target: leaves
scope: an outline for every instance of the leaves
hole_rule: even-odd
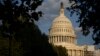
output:
[[[80,17],[79,16],[78,23],[80,24],[79,27],[82,27],[83,30],[82,32],[83,32],[83,35],[88,35],[90,32],[93,32],[92,37],[94,38],[94,40],[96,42],[96,44],[99,44],[100,43],[100,40],[95,40],[99,38],[100,39],[100,37],[99,36],[100,36],[100,34],[98,35],[97,34],[100,33],[100,19],[99,20],[100,6],[99,5],[100,0],[70,0],[71,2],[76,2],[74,4],[72,4],[72,6],[69,8],[70,11],[74,11],[75,13],[79,13]],[[93,29],[93,31],[90,30]],[[80,13],[79,13],[80,12]]]
[[[57,55],[60,56],[68,56],[67,49],[65,47],[59,46],[54,46],[54,49],[56,53],[57,51]]]
[[[38,56],[57,56],[56,51],[55,53],[52,47],[49,43],[47,38],[49,37],[44,34],[42,34],[38,27],[34,22],[34,21],[38,21],[41,16],[42,16],[42,12],[40,11],[36,11],[37,7],[41,5],[43,1],[44,0],[21,0],[21,4],[19,4],[18,0],[17,1],[12,3],[12,0],[5,0],[4,3],[4,5],[0,3],[0,18],[2,25],[0,25],[0,36],[4,39],[5,36],[8,40],[4,42],[7,42],[3,44],[9,44],[7,45],[9,46],[5,46],[4,47],[2,43],[1,46],[3,47],[0,47],[0,56],[2,55],[5,56],[9,56],[7,55],[12,56],[35,56],[33,55]],[[1,38],[0,40],[2,40]]]

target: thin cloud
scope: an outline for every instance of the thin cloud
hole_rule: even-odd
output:
[[[75,30],[75,32],[81,32],[82,30],[82,28],[80,27],[76,27]]]

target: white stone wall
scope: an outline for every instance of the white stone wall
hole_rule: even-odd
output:
[[[100,56],[100,49],[96,50],[95,51],[95,56]]]

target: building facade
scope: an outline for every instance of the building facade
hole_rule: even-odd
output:
[[[100,49],[96,49],[98,50],[95,50],[95,56],[100,56]]]
[[[93,45],[85,45],[84,48],[84,56],[95,56],[95,46]]]
[[[54,44],[52,45],[60,46],[58,45],[65,47],[66,48],[68,53],[67,52],[68,56],[84,56],[84,47],[80,46],[79,47],[76,43],[76,35],[75,35],[73,27],[71,21],[65,16],[64,11],[64,7],[62,2],[61,4],[60,11],[59,15],[55,18],[49,31],[49,43]]]

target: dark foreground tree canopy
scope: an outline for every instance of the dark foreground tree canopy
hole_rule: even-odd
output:
[[[55,51],[56,53],[57,51],[57,55],[60,56],[68,56],[68,53],[66,48],[61,46],[53,46],[53,47]]]
[[[79,22],[80,26],[79,24],[79,27],[82,27],[82,31],[85,36],[89,34],[90,32],[94,33],[92,35],[92,37],[95,42],[95,44],[99,44],[100,42],[100,17],[99,19],[100,15],[100,4],[99,6],[100,0],[69,0],[70,2],[71,4],[72,2],[72,6],[69,8],[67,9],[70,10],[73,15],[74,12],[78,13],[76,14],[79,15],[79,18],[77,22]]]
[[[47,36],[44,34],[42,34],[38,27],[34,22],[34,21],[38,21],[38,19],[42,16],[42,12],[40,11],[36,11],[37,7],[41,5],[43,1],[44,0],[20,0],[20,2],[17,1],[19,0],[14,1],[16,0],[2,0],[2,2],[0,2],[0,56],[57,56],[57,54],[52,47],[48,42]],[[28,12],[31,11],[31,13]]]

